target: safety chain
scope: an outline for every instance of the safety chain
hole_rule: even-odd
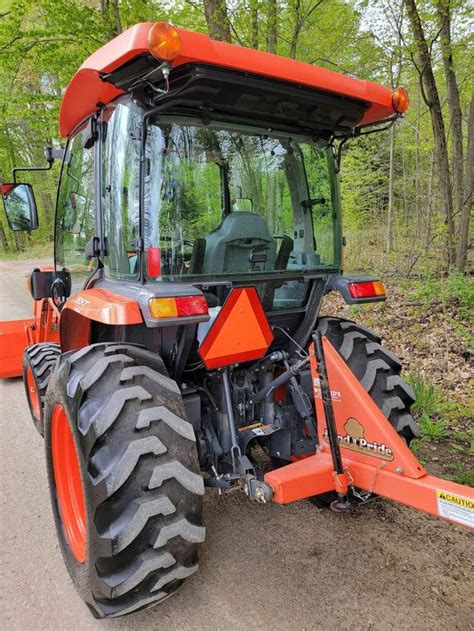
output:
[[[373,481],[369,491],[363,491],[360,493],[355,489],[354,482],[352,475],[347,467],[345,469],[345,473],[347,474],[349,482],[349,487],[351,490],[353,495],[363,503],[365,503],[370,499],[374,492],[377,476],[380,470],[386,467],[386,463],[382,462],[377,468],[375,472]]]

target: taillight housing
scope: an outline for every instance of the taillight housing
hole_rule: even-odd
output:
[[[199,316],[208,315],[208,305],[204,295],[192,295],[190,296],[164,297],[151,298],[149,302],[150,316],[155,319],[164,319]]]
[[[366,298],[386,298],[387,294],[386,290],[383,284],[379,279],[374,281],[369,281],[351,282],[347,285],[350,296],[355,299]]]

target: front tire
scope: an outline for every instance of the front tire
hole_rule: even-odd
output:
[[[185,418],[184,406],[178,386],[167,374],[161,359],[136,346],[112,343],[92,345],[63,355],[48,387],[45,421],[45,443],[53,511],[60,545],[66,564],[76,587],[94,615],[99,618],[121,616],[156,604],[173,593],[198,567],[198,544],[204,540],[205,530],[202,524],[203,479],[200,474],[193,428]]]
[[[33,345],[26,348],[23,355],[23,380],[25,388],[25,392],[31,416],[34,424],[41,436],[44,434],[44,407],[47,387],[50,377],[56,366],[59,357],[61,353],[59,344],[46,342]]]

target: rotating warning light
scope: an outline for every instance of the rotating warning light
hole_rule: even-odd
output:
[[[407,89],[401,86],[399,86],[393,91],[392,100],[394,111],[400,114],[405,112],[409,106],[409,97]]]
[[[148,43],[151,54],[160,61],[172,61],[179,55],[181,48],[180,36],[177,30],[167,22],[158,22],[151,27],[148,36]]]

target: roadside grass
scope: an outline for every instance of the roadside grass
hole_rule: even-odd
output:
[[[31,260],[48,258],[53,259],[53,243],[39,243],[28,246],[25,250],[16,252],[10,251],[0,250],[0,260]]]

